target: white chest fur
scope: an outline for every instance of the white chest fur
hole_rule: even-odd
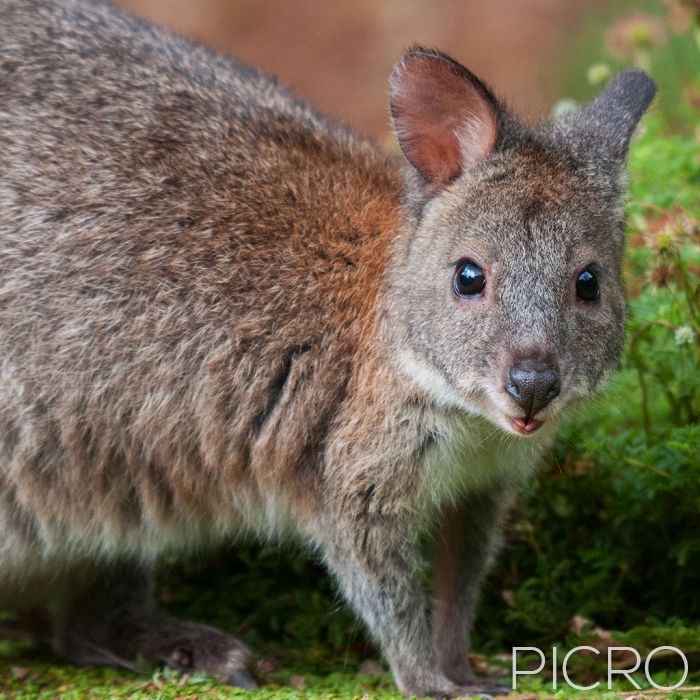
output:
[[[422,490],[433,506],[452,501],[462,494],[477,492],[492,488],[511,488],[518,485],[537,465],[542,452],[550,445],[554,435],[554,425],[550,431],[544,425],[541,434],[525,438],[507,434],[484,419],[458,411],[436,412],[428,417],[430,441],[426,448],[423,469],[424,484]]]

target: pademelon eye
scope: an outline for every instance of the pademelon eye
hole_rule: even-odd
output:
[[[467,260],[459,263],[456,269],[453,284],[453,288],[456,294],[463,297],[472,297],[480,295],[484,290],[486,283],[485,273],[481,267],[475,263]]]
[[[580,300],[589,302],[597,300],[599,296],[599,287],[597,274],[595,270],[589,267],[580,272],[576,281],[576,292],[577,296]]]

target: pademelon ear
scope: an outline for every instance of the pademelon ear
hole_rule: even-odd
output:
[[[635,129],[640,119],[651,103],[656,93],[656,83],[642,71],[633,70],[621,73],[611,80],[601,94],[578,109],[559,118],[554,123],[560,138],[565,141],[580,155],[608,165],[617,170],[624,161]]]
[[[499,106],[495,98],[479,79],[453,59],[436,51],[415,47],[405,53],[394,67],[390,81],[390,103],[393,126],[402,150],[408,160],[430,184],[445,185],[487,157],[495,149],[499,135]]]

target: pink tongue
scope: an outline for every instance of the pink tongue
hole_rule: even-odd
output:
[[[524,417],[520,417],[516,418],[512,418],[511,420],[514,426],[519,432],[526,433],[530,433],[535,431],[542,425],[542,421],[536,419]]]

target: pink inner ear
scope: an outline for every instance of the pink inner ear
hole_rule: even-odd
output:
[[[402,149],[409,161],[431,182],[446,184],[491,153],[495,146],[497,135],[497,115],[494,106],[475,84],[466,71],[437,55],[414,53],[405,57],[395,70],[392,79],[390,95],[394,127]]]

